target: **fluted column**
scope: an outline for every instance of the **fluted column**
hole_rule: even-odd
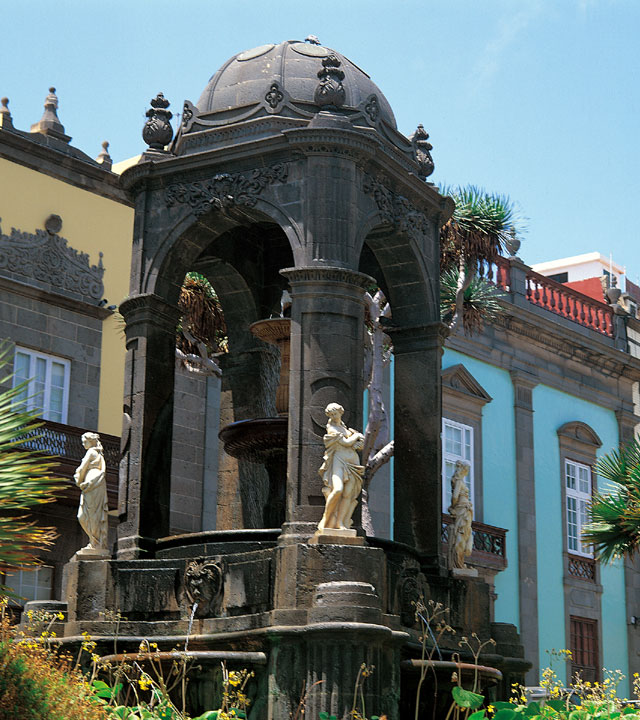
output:
[[[395,445],[394,466],[394,539],[416,549],[424,558],[426,563],[435,566],[441,565],[441,524],[442,502],[441,469],[441,394],[440,379],[441,357],[446,328],[441,322],[411,327],[389,328],[388,332],[392,340],[394,349],[394,441]]]
[[[364,300],[364,289],[374,282],[369,276],[344,268],[324,266],[283,269],[282,274],[289,280],[292,294],[289,406],[289,426],[287,494],[287,508],[284,536],[306,537],[313,533],[322,515],[324,503],[318,471],[321,464],[324,448],[323,437],[327,420],[323,410],[330,402],[339,402],[345,409],[344,422],[351,427],[362,431]]]
[[[144,294],[131,297],[122,303],[119,309],[126,322],[127,355],[125,369],[125,416],[123,438],[123,456],[120,468],[119,515],[117,554],[119,558],[132,559],[146,555],[153,547],[155,539],[169,534],[170,479],[176,325],[179,317],[179,310],[154,294]]]

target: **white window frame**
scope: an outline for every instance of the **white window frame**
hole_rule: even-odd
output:
[[[12,604],[16,604],[26,602],[33,599],[46,600],[51,600],[54,596],[55,568],[52,566],[42,565],[33,570],[17,570],[11,573],[5,574],[2,580],[4,584],[12,589],[15,594],[21,598],[25,597],[27,601],[19,600],[12,601]],[[33,586],[35,598],[26,597],[23,590],[23,578],[28,574],[29,578],[34,580],[28,584]],[[37,583],[43,570],[50,571],[50,581],[45,585]],[[38,590],[46,589],[47,598],[42,597],[38,598]]]
[[[565,458],[564,463],[564,475],[563,479],[565,490],[565,533],[567,541],[567,551],[571,554],[589,558],[594,557],[593,549],[591,545],[584,544],[581,540],[583,528],[588,521],[588,508],[592,499],[592,471],[589,465]],[[574,470],[572,478],[569,470]],[[582,479],[580,471],[584,471]],[[571,529],[575,527],[575,534]]]
[[[451,496],[450,478],[447,478],[446,467],[447,461],[455,463],[458,459],[469,465],[470,469],[465,481],[469,489],[470,498],[473,506],[474,514],[474,519],[476,514],[474,488],[474,430],[472,426],[461,423],[442,417],[442,469],[441,473],[442,479],[442,511],[447,514]],[[459,429],[464,437],[465,432],[468,432],[470,440],[469,447],[469,458],[446,451],[446,426],[453,428]]]
[[[29,365],[27,391],[27,396],[25,401],[16,402],[21,408],[30,412],[41,411],[41,417],[45,420],[52,420],[50,407],[51,375],[53,362],[63,366],[64,370],[62,410],[61,418],[54,421],[67,424],[69,398],[70,370],[70,361],[61,357],[44,353],[16,345],[14,357],[14,370],[15,366],[15,359],[19,353],[29,357]],[[33,390],[33,379],[35,375],[35,363],[36,359],[44,360],[46,364],[44,395],[41,402]],[[14,372],[13,382],[14,388],[22,382]]]

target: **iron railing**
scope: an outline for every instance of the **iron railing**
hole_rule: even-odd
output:
[[[473,550],[470,560],[470,565],[479,565],[492,567],[499,570],[507,568],[506,539],[506,529],[493,526],[474,521],[472,525],[473,541]],[[447,514],[442,514],[442,544],[449,545],[449,534],[452,518]]]

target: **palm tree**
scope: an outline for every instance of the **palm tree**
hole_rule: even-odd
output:
[[[16,405],[24,389],[24,384],[0,392],[0,575],[26,569],[35,569],[41,563],[37,555],[43,548],[52,544],[56,536],[54,528],[42,527],[29,520],[26,512],[42,504],[55,501],[55,491],[60,490],[64,480],[50,476],[56,462],[29,449],[29,440],[33,441],[39,426],[32,414]],[[9,364],[10,347],[6,345],[0,350],[0,371]],[[0,584],[0,595],[16,596],[7,588]]]
[[[589,509],[590,522],[583,533],[583,540],[593,545],[597,558],[607,563],[625,555],[630,557],[640,548],[640,441],[636,438],[625,446],[606,455],[596,463],[595,470],[602,477],[614,484],[612,492],[599,492],[595,494]]]
[[[441,309],[442,317],[453,332],[461,322],[467,333],[480,330],[483,322],[500,309],[497,301],[501,294],[494,286],[477,275],[482,263],[493,263],[514,240],[517,234],[522,231],[522,222],[512,202],[505,196],[489,193],[474,186],[468,186],[463,188],[444,188],[442,192],[451,196],[455,203],[455,208],[451,217],[442,227],[440,233]]]

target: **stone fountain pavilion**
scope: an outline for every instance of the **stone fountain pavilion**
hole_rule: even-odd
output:
[[[119,308],[126,321],[127,355],[117,545],[113,558],[73,558],[67,569],[68,617],[64,632],[70,644],[85,631],[104,644],[113,632],[108,611],[123,613],[119,645],[133,650],[144,637],[167,649],[184,641],[190,627],[189,649],[217,653],[257,671],[253,717],[285,720],[296,707],[303,688],[322,680],[309,695],[306,716],[314,719],[321,709],[345,718],[351,706],[355,678],[362,663],[376,666],[366,685],[367,707],[394,720],[407,708],[415,681],[409,666],[420,655],[414,603],[421,595],[449,606],[454,628],[499,640],[489,659],[507,685],[526,668],[515,627],[491,622],[490,588],[481,578],[456,578],[448,571],[441,541],[440,360],[445,331],[439,316],[439,227],[452,213],[452,202],[426,180],[433,170],[428,137],[421,125],[410,139],[399,133],[390,104],[367,74],[345,57],[312,41],[263,45],[230,58],[210,80],[197,103],[185,102],[177,135],[172,137],[167,100],[155,97],[143,135],[150,148],[121,178],[136,206],[130,295]],[[197,271],[209,278],[221,301],[228,327],[229,351],[222,359],[222,424],[261,419],[276,421],[249,425],[238,445],[260,444],[261,452],[249,460],[239,452],[220,453],[219,495],[236,510],[219,513],[217,531],[169,537],[169,507],[177,298],[187,271]],[[387,330],[394,344],[394,542],[358,534],[357,543],[310,542],[325,505],[318,470],[322,461],[326,405],[341,403],[348,426],[363,429],[364,292],[377,284],[391,303],[392,319]],[[249,330],[253,324],[279,314],[283,290],[291,295],[288,407],[275,409],[279,347]],[[270,508],[249,523],[252,488],[262,461],[270,475]],[[206,670],[193,680],[195,712],[205,708]]]

